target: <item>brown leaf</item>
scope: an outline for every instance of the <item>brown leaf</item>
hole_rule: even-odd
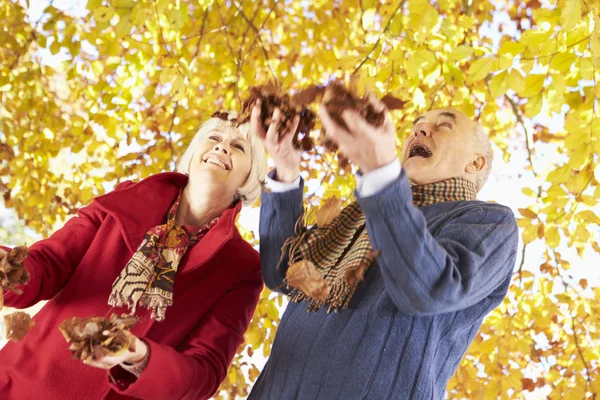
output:
[[[340,199],[336,197],[329,197],[319,208],[315,213],[316,217],[317,225],[320,227],[326,226],[338,216],[339,216],[342,210],[342,203]]]
[[[386,94],[381,100],[386,106],[389,110],[395,110],[402,109],[407,102],[397,98],[389,94]]]
[[[527,208],[519,208],[518,210],[523,217],[530,219],[537,219],[538,217],[536,213],[531,210]]]
[[[4,321],[6,329],[6,335],[7,339],[17,342],[23,339],[28,332],[35,324],[35,323],[27,313],[23,312],[16,312],[11,314],[4,316]]]
[[[303,260],[291,265],[288,269],[286,274],[286,278],[288,285],[301,291],[311,298],[320,301],[325,301],[329,295],[329,287],[324,279],[318,271],[313,263],[307,260]]]
[[[365,271],[369,268],[372,263],[366,262],[354,269],[350,269],[345,271],[345,280],[347,284],[351,287],[356,285],[364,279],[364,275]],[[371,251],[369,258],[374,260],[380,253],[380,249],[375,251]]]
[[[521,380],[523,387],[523,389],[530,392],[534,391],[536,387],[534,382],[532,379],[526,378],[522,378]]]
[[[99,359],[107,355],[116,355],[135,347],[135,337],[130,333],[130,329],[135,325],[137,321],[136,317],[129,315],[124,315],[120,316],[113,314],[108,318],[102,317],[80,318],[75,317],[64,321],[60,324],[59,329],[65,338],[70,344],[69,348],[76,358],[83,360]]]
[[[3,290],[10,290],[17,294],[21,294],[22,292],[18,287],[23,284],[27,284],[30,280],[30,276],[23,263],[28,254],[28,250],[26,246],[20,246],[14,248],[3,257],[0,261],[0,288]]]

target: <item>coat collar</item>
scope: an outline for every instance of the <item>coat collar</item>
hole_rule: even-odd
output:
[[[188,181],[188,176],[175,172],[169,172],[153,175],[137,183],[130,183],[122,189],[119,188],[94,200],[102,210],[117,220],[128,248],[131,252],[135,251],[149,229],[157,225],[163,224],[169,209],[175,200],[181,188],[185,187]],[[238,232],[234,220],[241,209],[242,203],[238,201],[235,205],[224,211],[218,222],[188,254],[189,258],[192,262],[191,269],[205,262],[210,258],[228,241]]]

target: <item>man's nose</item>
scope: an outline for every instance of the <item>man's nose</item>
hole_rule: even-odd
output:
[[[425,137],[431,137],[431,130],[426,124],[422,123],[421,124],[417,124],[413,129],[413,135],[416,137],[422,136]]]

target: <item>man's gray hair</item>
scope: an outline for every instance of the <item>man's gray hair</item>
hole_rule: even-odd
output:
[[[486,182],[491,172],[493,161],[494,156],[490,140],[484,131],[483,127],[479,124],[476,124],[475,131],[475,143],[477,152],[484,156],[486,159],[486,164],[483,170],[477,174],[474,182],[476,187],[477,192],[479,192]]]

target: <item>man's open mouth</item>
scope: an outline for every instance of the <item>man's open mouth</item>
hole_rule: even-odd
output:
[[[409,158],[415,157],[419,157],[428,158],[432,156],[432,152],[425,145],[421,143],[416,143],[412,145],[411,145],[409,153]]]

